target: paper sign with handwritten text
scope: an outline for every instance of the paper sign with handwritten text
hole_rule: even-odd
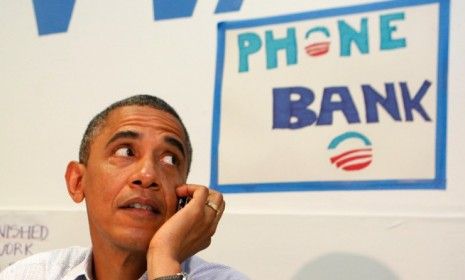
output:
[[[40,252],[72,246],[90,246],[90,240],[87,222],[86,213],[82,211],[0,211],[0,271],[9,265],[19,260]]]
[[[252,20],[220,23],[218,27],[218,48],[213,127],[211,186],[224,192],[319,190],[445,188],[445,149],[448,25],[449,1],[416,0],[412,1],[390,1],[372,4]]]

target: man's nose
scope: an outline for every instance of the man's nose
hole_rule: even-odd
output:
[[[136,170],[133,174],[130,179],[130,183],[132,187],[154,188],[159,188],[157,167],[153,159],[148,158],[146,159],[142,159],[138,164]]]

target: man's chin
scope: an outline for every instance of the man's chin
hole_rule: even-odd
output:
[[[161,215],[153,218],[148,221],[144,219],[132,219],[127,215],[119,215],[112,218],[112,223],[100,223],[97,221],[90,222],[90,227],[92,243],[92,247],[113,247],[124,251],[133,252],[141,252],[145,253],[148,249],[150,242],[154,235],[164,222],[164,218]]]
[[[147,226],[143,227],[139,226],[134,227],[130,227],[127,225],[123,227],[123,226],[117,228],[117,231],[113,231],[112,237],[110,242],[114,244],[118,248],[124,251],[130,252],[141,253],[145,254],[147,251],[152,238],[160,226],[155,224],[149,227]]]
[[[139,253],[145,255],[149,247],[149,245],[154,233],[150,234],[137,234],[129,236],[125,236],[124,238],[120,238],[117,242],[117,246],[123,250],[129,252]]]

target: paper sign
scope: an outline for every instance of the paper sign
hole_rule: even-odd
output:
[[[74,246],[90,246],[90,240],[88,227],[86,213],[82,211],[0,211],[0,271],[14,262],[40,252]]]
[[[211,186],[223,192],[245,192],[307,190],[323,190],[445,188],[445,158],[448,25],[449,2],[440,0],[432,1],[390,1],[372,4],[251,20],[219,23],[218,28],[218,46],[213,125]]]

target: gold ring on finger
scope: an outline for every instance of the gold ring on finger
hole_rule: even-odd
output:
[[[219,213],[219,206],[216,204],[208,200],[207,200],[205,205],[210,208],[214,210],[218,216]]]

